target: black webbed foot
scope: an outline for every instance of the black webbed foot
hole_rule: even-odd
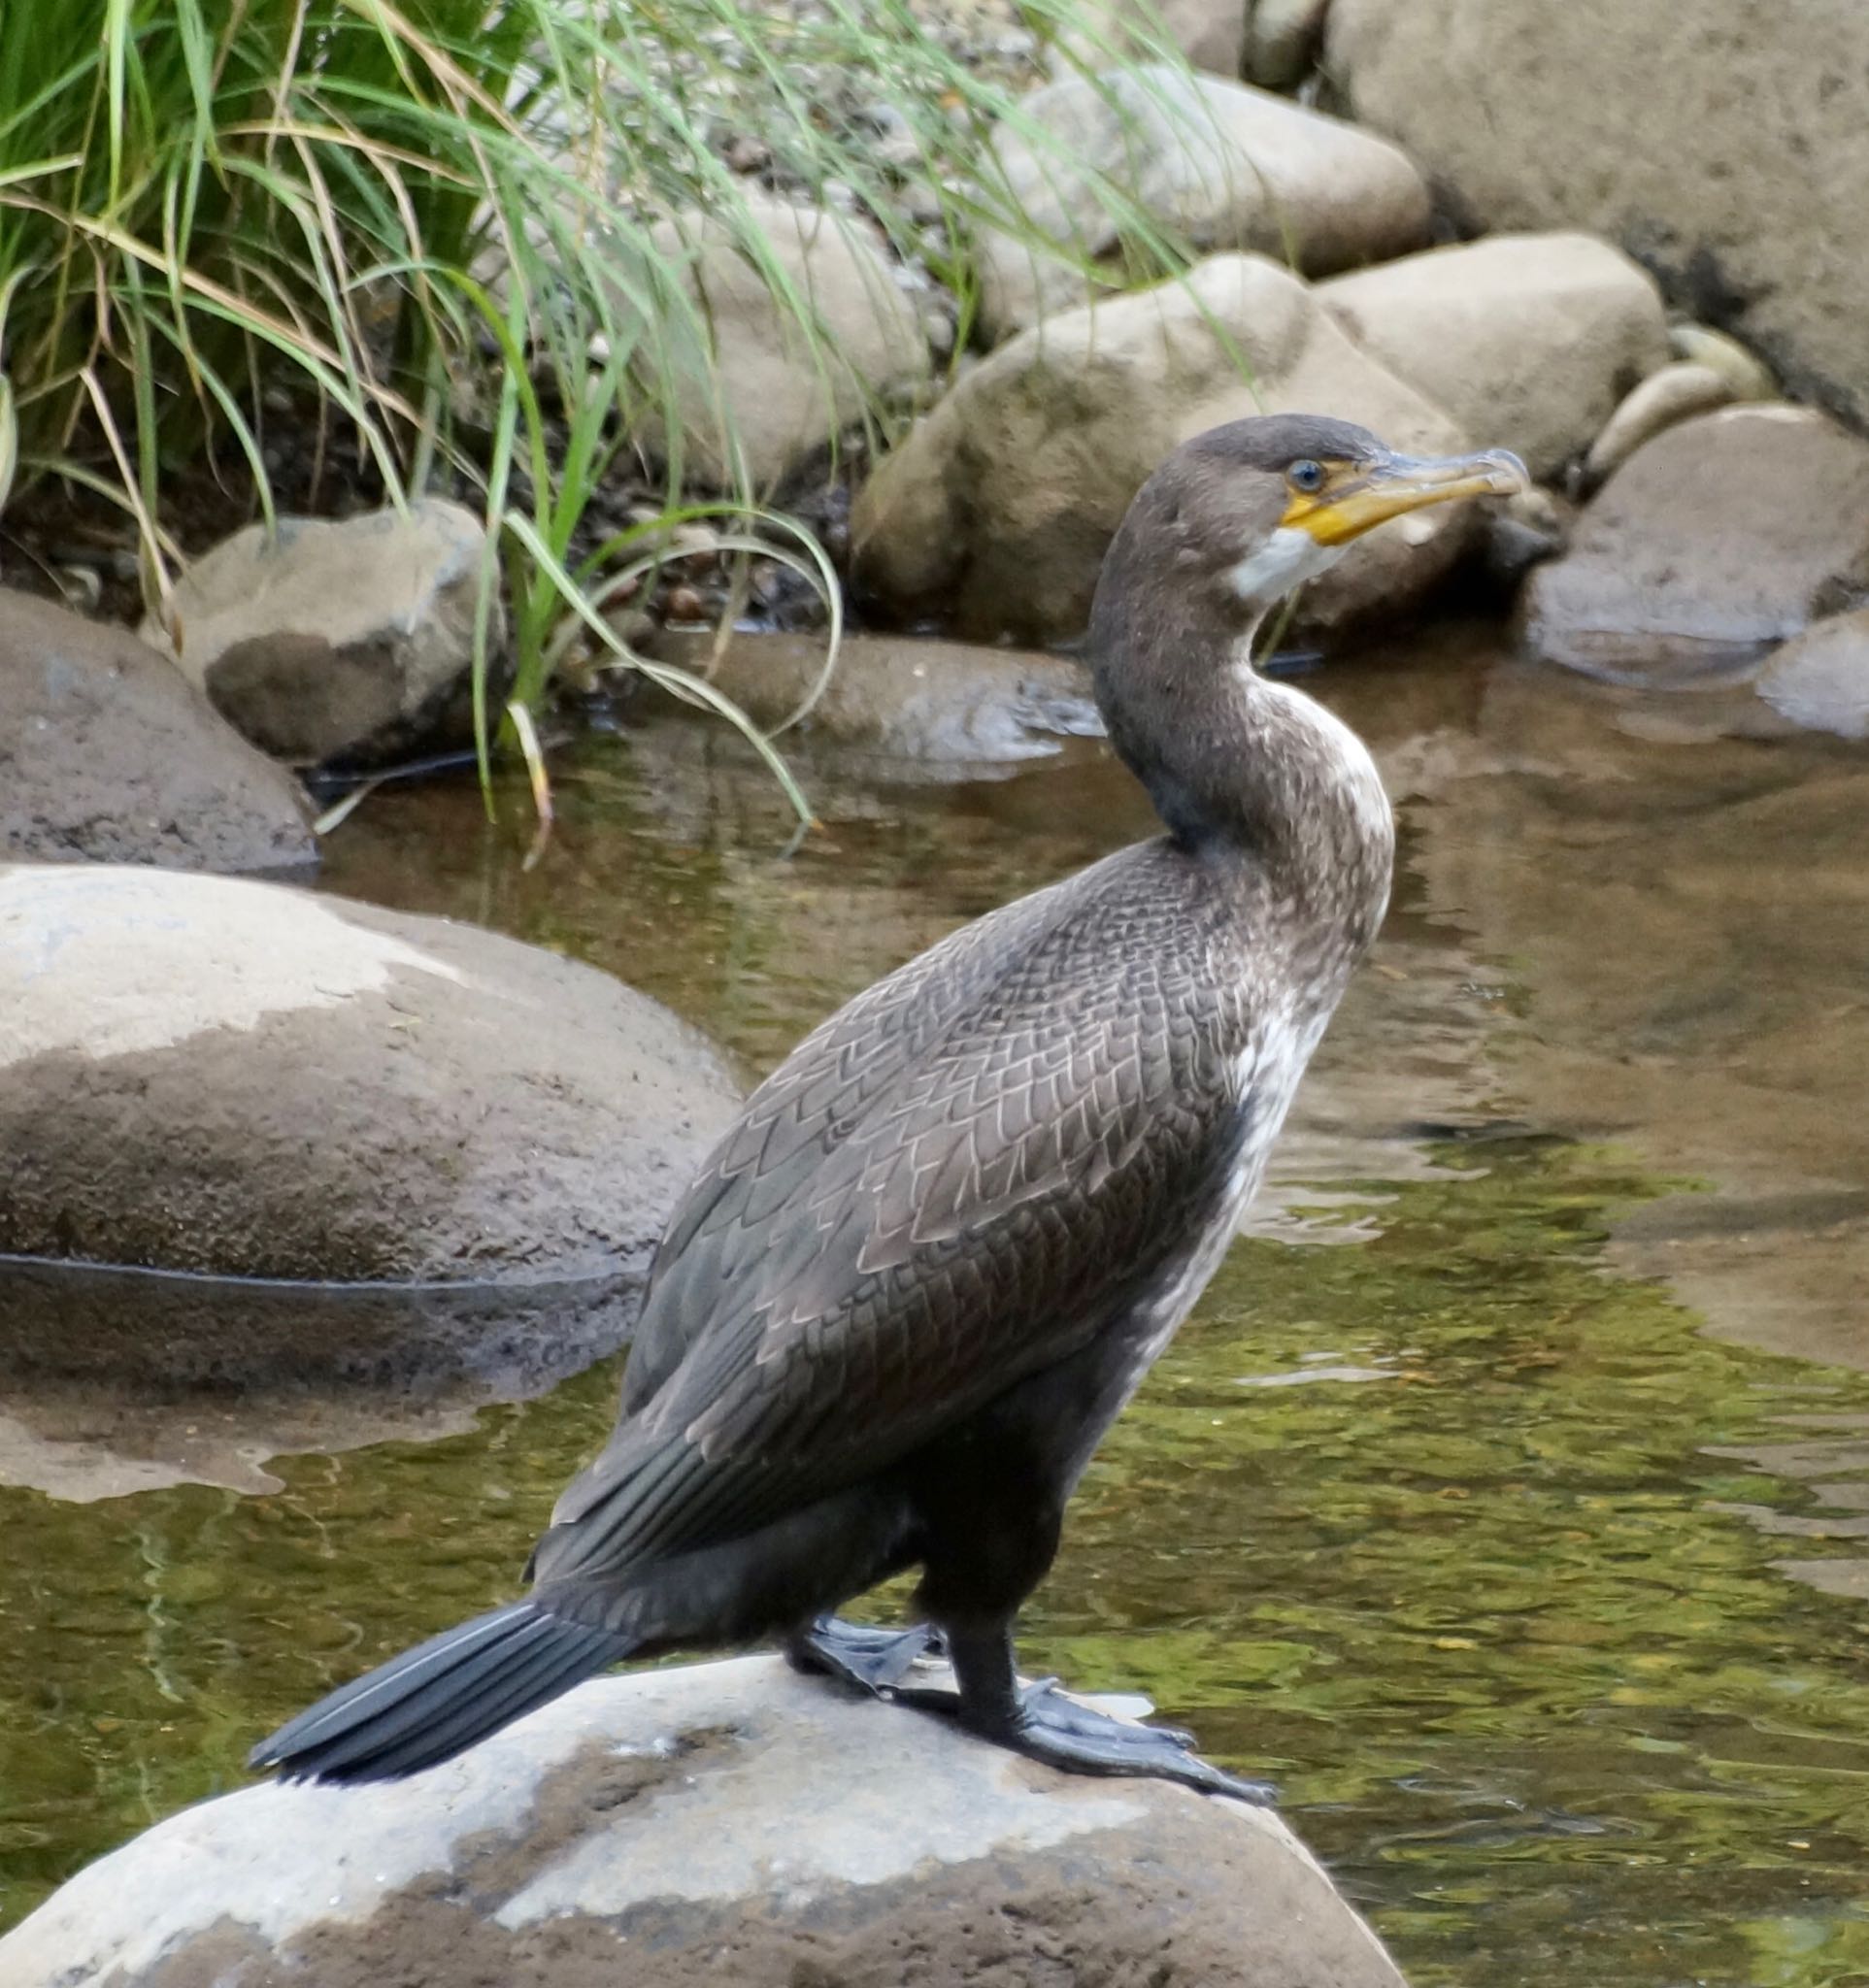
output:
[[[851,1623],[827,1615],[788,1639],[785,1655],[794,1668],[803,1673],[827,1675],[877,1696],[894,1694],[918,1658],[943,1652],[939,1632],[927,1623],[897,1631]]]
[[[1257,1806],[1269,1806],[1277,1799],[1273,1784],[1231,1775],[1196,1754],[1192,1735],[1181,1729],[1135,1724],[1083,1704],[1062,1693],[1054,1677],[1019,1684],[1013,1667],[1010,1640],[996,1636],[957,1640],[951,1645],[958,1689],[919,1685],[896,1688],[893,1695],[903,1705],[953,1718],[967,1730],[998,1745],[1070,1773],[1166,1778],[1203,1793],[1222,1795]]]
[[[904,1705],[955,1717],[964,1727],[995,1744],[1067,1772],[1090,1774],[1167,1778],[1200,1792],[1226,1796],[1257,1806],[1271,1806],[1277,1798],[1272,1783],[1234,1776],[1201,1758],[1193,1749],[1193,1736],[1183,1729],[1135,1724],[1092,1708],[1067,1697],[1052,1678],[1023,1686],[1013,1716],[966,1707],[956,1693],[936,1688],[901,1689],[895,1695]]]

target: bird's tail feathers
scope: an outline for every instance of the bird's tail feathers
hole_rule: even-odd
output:
[[[401,1777],[452,1757],[630,1653],[637,1641],[623,1634],[566,1622],[528,1601],[505,1607],[445,1632],[334,1692],[288,1723],[252,1751],[250,1766],[276,1770],[285,1778],[359,1782]]]

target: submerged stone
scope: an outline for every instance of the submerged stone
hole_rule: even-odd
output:
[[[667,1212],[737,1097],[728,1070],[705,1040],[653,1002],[596,971],[478,929],[254,882],[114,867],[0,867],[0,1140],[10,1170],[0,1208],[0,1373],[146,1390],[320,1383],[409,1389],[471,1377],[513,1392],[574,1370],[622,1342]]]
[[[791,737],[819,739],[853,753],[963,773],[985,765],[1016,763],[1053,753],[1064,737],[1099,736],[1102,730],[1085,666],[1070,658],[1035,651],[885,635],[846,636],[827,679],[823,677],[828,646],[820,635],[735,634],[715,667],[712,636],[663,637],[659,657],[707,674],[710,680],[762,727],[779,727],[804,711]]]
[[[1402,1988],[1401,1975],[1310,1854],[1274,1814],[1154,1781],[1070,1777],[976,1741],[933,1718],[792,1674],[777,1658],[758,1657],[591,1682],[460,1758],[407,1781],[360,1789],[268,1784],[173,1816],[82,1873],[0,1942],[0,1988],[107,1979],[117,1988],[199,1988],[207,1982],[360,1988],[405,1978],[434,1988],[523,1981],[541,1988],[1022,1988],[1051,1980],[1091,1988],[1172,1981],[1179,1988]]]

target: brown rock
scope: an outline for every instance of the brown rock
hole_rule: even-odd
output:
[[[1335,0],[1329,18],[1327,59],[1359,120],[1401,141],[1478,228],[1581,227],[1618,242],[1657,273],[1676,305],[1734,328],[1795,386],[1816,388],[1855,418],[1869,421],[1869,259],[1851,251],[1869,205],[1869,11],[1847,0],[1792,0],[1765,9],[1749,0],[1700,0],[1692,8],[1592,0]]]
[[[1315,276],[1405,252],[1427,240],[1429,210],[1426,186],[1408,157],[1394,147],[1335,118],[1250,86],[1149,65],[1093,81],[1073,76],[1021,99],[1019,124],[995,141],[999,163],[1034,228],[1076,257],[1110,261],[1112,283],[1121,284],[1121,227],[1097,190],[1098,175],[1116,181],[1158,227],[1201,249],[1254,248]],[[992,235],[981,244],[982,319],[994,336],[1006,335],[1086,300],[1092,285],[1079,265],[1010,237]],[[1147,247],[1136,245],[1143,268],[1151,266]],[[1035,124],[1050,143],[1025,135]]]
[[[430,747],[465,745],[473,736],[470,678],[485,537],[483,521],[457,503],[428,498],[402,512],[387,508],[340,520],[284,517],[273,535],[257,524],[235,534],[185,570],[174,593],[173,631],[149,621],[143,638],[173,657],[182,671],[246,737],[281,758],[307,764],[379,765]]]
[[[1668,359],[1667,334],[1660,299],[1652,279],[1619,251],[1585,235],[1499,236],[1469,246],[1437,248],[1321,284],[1317,295],[1364,349],[1449,413],[1467,431],[1519,453],[1536,478],[1548,477],[1587,447],[1625,391]]]
[[[317,851],[304,796],[296,780],[243,741],[165,658],[121,629],[86,620],[66,608],[17,592],[0,591],[0,859],[88,860],[228,871],[286,870],[316,864]]]
[[[1732,407],[1671,428],[1631,457],[1584,511],[1567,556],[1538,568],[1527,586],[1522,607],[1524,635],[1536,654],[1588,672],[1622,678],[1687,679],[1740,667],[1823,614],[1852,605],[1869,586],[1869,447],[1817,414],[1778,405]]]
[[[1158,1782],[1075,1778],[1028,1764],[924,1717],[792,1674],[778,1659],[758,1657],[590,1683],[453,1762],[409,1780],[366,1789],[264,1785],[184,1811],[88,1869],[0,1941],[0,1988],[108,1980],[114,1988],[373,1988],[393,1980],[437,1988],[1030,1988],[1041,1980],[1089,1988],[1404,1988],[1398,1971],[1313,1859],[1276,1815]]]
[[[1255,414],[1301,410],[1363,422],[1394,447],[1438,453],[1469,446],[1454,422],[1357,348],[1298,280],[1259,256],[1210,257],[1186,281],[1063,314],[1012,341],[965,376],[914,429],[857,497],[851,524],[859,582],[904,618],[938,617],[967,639],[1051,643],[1082,633],[1103,552],[1135,490],[1178,443],[1217,423]],[[1431,590],[1468,541],[1473,520],[1467,508],[1425,511],[1379,529],[1305,592],[1306,625],[1327,633],[1378,611],[1390,615]]]
[[[737,1095],[723,1064],[704,1040],[653,1002],[593,970],[478,929],[250,881],[105,866],[0,867],[0,1147],[10,1158],[0,1211],[0,1370],[150,1386],[484,1377],[513,1388],[570,1371],[620,1343],[665,1217]]]

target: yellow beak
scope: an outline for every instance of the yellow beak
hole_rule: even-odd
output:
[[[1495,449],[1465,456],[1432,459],[1385,456],[1373,462],[1350,465],[1344,474],[1316,493],[1293,493],[1280,524],[1303,530],[1321,546],[1339,546],[1400,514],[1422,507],[1482,495],[1513,495],[1530,487],[1523,462],[1507,450]]]

